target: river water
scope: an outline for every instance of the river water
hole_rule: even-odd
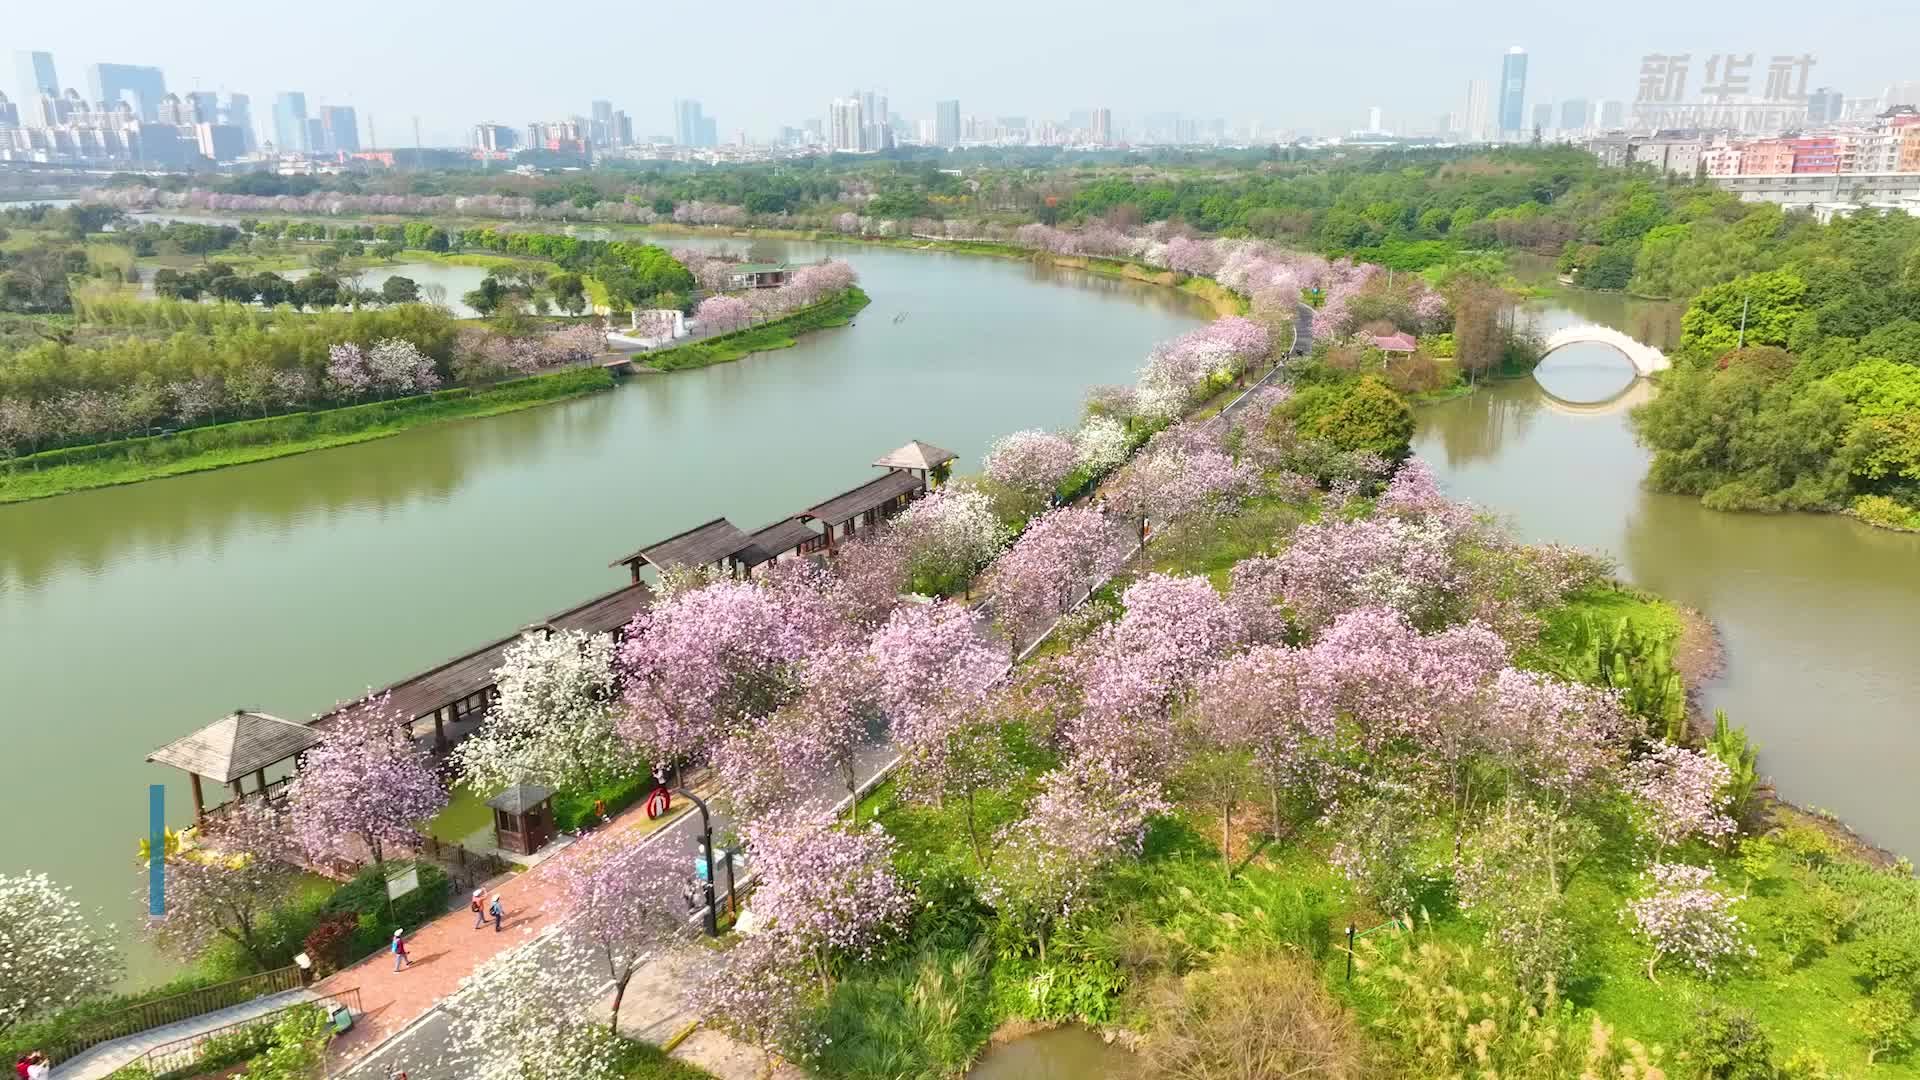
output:
[[[1784,798],[1833,812],[1874,842],[1909,855],[1920,853],[1920,799],[1913,786],[1920,746],[1920,535],[1890,533],[1839,516],[1730,514],[1705,510],[1695,498],[1649,493],[1640,485],[1651,456],[1632,437],[1627,411],[1653,391],[1644,381],[1598,408],[1566,402],[1604,400],[1622,375],[1606,375],[1607,347],[1582,345],[1551,355],[1539,373],[1552,395],[1531,379],[1494,384],[1473,395],[1420,410],[1415,452],[1432,464],[1447,492],[1508,517],[1523,539],[1570,544],[1612,556],[1623,578],[1704,612],[1721,632],[1727,660],[1723,674],[1703,689],[1707,709],[1724,708],[1761,746],[1760,765]],[[1545,330],[1586,320],[1613,326],[1656,345],[1670,345],[1678,329],[1675,305],[1641,303],[1613,295],[1570,293],[1535,311]]]
[[[297,718],[421,669],[625,581],[609,560],[721,514],[752,530],[878,475],[868,462],[914,437],[953,449],[973,469],[992,438],[1021,427],[1070,425],[1089,384],[1129,381],[1151,346],[1208,318],[1204,306],[1172,290],[1018,262],[887,249],[831,248],[858,268],[874,300],[852,326],[806,336],[796,347],[698,371],[634,377],[614,392],[481,421],[437,425],[376,442],[219,471],[0,508],[0,726],[11,760],[6,787],[13,825],[0,831],[0,871],[45,870],[125,926],[133,915],[134,841],[145,833],[148,783],[165,782],[172,821],[191,820],[186,776],[141,760],[154,748],[240,706]],[[779,244],[776,257],[819,259],[828,248]]]

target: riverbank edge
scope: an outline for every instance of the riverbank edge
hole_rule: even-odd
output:
[[[736,361],[759,353],[794,347],[798,342],[796,335],[849,325],[855,315],[871,303],[870,295],[856,285],[828,299],[762,324],[695,342],[674,346],[649,354],[644,366],[661,373],[690,370]]]
[[[0,476],[0,506],[253,463],[371,441],[437,423],[494,416],[571,399],[614,387],[613,376],[601,369],[568,368],[467,392],[457,400],[441,396],[464,388],[390,402],[377,402],[210,426],[169,435],[142,437],[47,451],[14,460]],[[857,285],[838,296],[764,324],[704,341],[662,350],[656,357],[727,342],[732,344],[711,358],[664,367],[651,360],[647,365],[662,374],[739,360],[753,354],[797,345],[797,335],[844,325],[872,301]],[[356,410],[366,410],[370,421],[362,428],[285,441],[211,448],[179,458],[138,461],[139,452],[152,448],[164,455],[168,446],[214,431],[293,420],[348,417]],[[37,467],[36,459],[67,457],[76,448],[98,453],[98,460]],[[394,405],[415,402],[419,410],[392,415]],[[509,397],[538,384],[549,392]],[[557,382],[572,376],[580,385]],[[73,470],[70,479],[57,470]]]
[[[601,368],[574,368],[504,383],[452,399],[431,395],[304,413],[291,413],[254,421],[241,421],[177,434],[94,444],[103,456],[101,460],[55,465],[43,470],[23,472],[19,468],[41,454],[15,460],[9,472],[0,475],[0,506],[259,462],[376,440],[437,423],[502,415],[614,388],[613,376]],[[280,442],[218,447],[170,460],[137,460],[137,448],[157,447],[219,429],[297,419],[338,418],[354,409],[368,410],[371,420],[364,427]],[[395,404],[411,403],[414,407],[393,416]]]

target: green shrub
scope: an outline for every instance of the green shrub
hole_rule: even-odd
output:
[[[422,861],[413,864],[419,872],[419,888],[393,901],[390,915],[385,888],[386,878],[403,869],[405,864],[389,862],[383,868],[369,867],[334,892],[321,907],[322,915],[336,917],[344,930],[347,915],[353,916],[355,927],[337,962],[344,967],[387,946],[395,927],[409,932],[445,913],[452,883],[444,871],[434,864]]]
[[[760,325],[661,350],[648,356],[645,362],[650,367],[664,371],[681,370],[734,361],[755,352],[787,347],[794,344],[793,335],[814,330],[844,325],[871,300],[855,285],[838,297],[831,298],[795,313]]]
[[[1878,495],[1863,495],[1854,499],[1851,505],[1851,512],[1863,521],[1884,527],[1906,530],[1920,530],[1920,510],[1913,509],[1889,497]]]
[[[637,776],[583,792],[560,792],[555,794],[551,804],[556,828],[567,831],[577,831],[597,823],[595,804],[604,800],[607,816],[616,814],[637,802],[654,787],[654,780],[649,776]]]
[[[1775,1080],[1779,1073],[1773,1062],[1773,1046],[1769,1036],[1752,1015],[1711,1003],[1696,1014],[1683,1053],[1703,1080]]]
[[[990,957],[983,941],[961,951],[931,949],[889,965],[857,969],[837,983],[817,1014],[812,1028],[825,1038],[818,1066],[820,1074],[857,1080],[938,1080],[960,1074],[997,1025],[990,989]]]
[[[358,928],[359,918],[356,912],[342,911],[326,916],[307,934],[303,942],[303,950],[313,959],[315,977],[324,977],[348,963],[347,950]]]
[[[1413,414],[1404,399],[1379,378],[1368,374],[1348,383],[1322,383],[1302,389],[1275,411],[1290,420],[1301,436],[1325,441],[1339,450],[1373,453],[1396,463],[1408,456],[1414,428]]]

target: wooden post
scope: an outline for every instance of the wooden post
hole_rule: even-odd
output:
[[[258,791],[264,799],[266,796],[268,785],[265,773],[264,767],[256,770],[255,777]]]
[[[230,782],[230,787],[233,795],[236,801],[244,802],[245,797],[245,793],[242,779],[236,778]]]
[[[196,825],[204,820],[204,800],[202,790],[201,777],[194,773],[189,773],[191,788],[194,800]]]
[[[443,716],[447,710],[446,706],[436,707],[433,713],[433,720],[435,732],[435,742],[437,748],[444,749],[449,745],[444,731]]]

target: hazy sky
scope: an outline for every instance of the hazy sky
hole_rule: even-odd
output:
[[[881,90],[909,121],[930,115],[935,99],[958,97],[964,113],[1062,119],[1072,109],[1105,105],[1121,118],[1163,111],[1333,132],[1364,125],[1367,106],[1382,105],[1388,126],[1423,126],[1463,104],[1468,79],[1496,82],[1503,52],[1516,43],[1530,51],[1528,102],[1632,97],[1641,54],[1693,52],[1697,67],[1711,53],[1756,53],[1756,84],[1771,53],[1813,53],[1815,82],[1855,96],[1877,95],[1890,80],[1920,79],[1920,3],[1783,0],[1492,0],[1447,5],[1397,0],[1254,3],[1237,0],[973,0],[965,4],[862,0],[747,0],[666,7],[645,3],[377,0],[332,0],[318,7],[215,0],[165,8],[146,0],[92,0],[84,4],[14,3],[2,21],[8,75],[0,89],[15,94],[14,49],[52,50],[62,84],[86,90],[85,67],[99,61],[160,65],[172,90],[238,90],[254,95],[256,120],[265,120],[275,91],[304,90],[310,103],[350,104],[375,117],[381,142],[409,142],[416,114],[430,143],[464,143],[466,128],[484,118],[514,125],[587,111],[590,99],[607,98],[633,116],[636,135],[670,132],[674,97],[701,99],[725,140],[825,115],[827,100],[860,87]]]

